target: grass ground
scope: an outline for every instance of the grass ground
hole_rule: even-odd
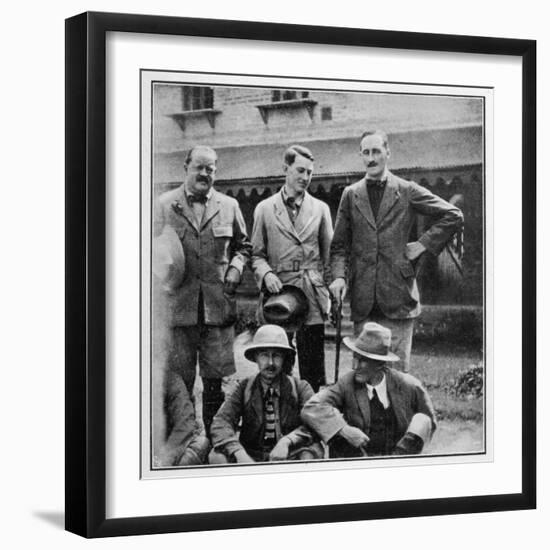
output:
[[[461,396],[452,393],[453,382],[458,376],[460,372],[482,361],[481,353],[463,346],[455,346],[451,349],[436,347],[421,343],[413,348],[414,353],[411,358],[411,373],[422,381],[431,396],[437,414],[439,425],[426,452],[441,454],[452,454],[484,451],[484,433],[483,429],[484,403],[483,397]],[[245,347],[250,343],[251,333],[243,332],[235,340],[235,354],[237,373],[225,383],[230,384],[232,379],[246,377],[257,372],[256,365],[246,360],[243,355]],[[334,383],[335,347],[334,342],[326,342],[325,353],[327,383]],[[339,377],[351,369],[352,353],[342,344],[340,358]]]

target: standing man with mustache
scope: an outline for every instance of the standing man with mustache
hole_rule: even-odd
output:
[[[258,286],[264,292],[277,295],[284,285],[293,285],[301,289],[308,299],[309,312],[304,324],[296,333],[296,345],[298,354],[300,377],[308,382],[316,392],[325,382],[324,355],[324,323],[329,305],[329,293],[324,281],[324,270],[328,267],[330,244],[333,233],[329,205],[311,196],[307,191],[313,174],[314,160],[311,150],[299,145],[292,145],[285,151],[283,159],[283,170],[285,174],[285,183],[279,192],[259,203],[254,213],[252,265]]]
[[[395,176],[387,168],[390,152],[387,134],[381,130],[363,132],[360,142],[360,152],[366,168],[366,177],[344,189],[338,210],[331,250],[331,266],[333,281],[329,288],[339,303],[350,286],[351,318],[354,323],[354,333],[358,335],[366,321],[374,321],[390,329],[392,334],[392,350],[400,359],[397,368],[404,371],[409,370],[414,320],[421,312],[415,270],[416,262],[423,253],[438,255],[445,245],[462,226],[463,218],[460,210],[416,183]],[[429,216],[437,221],[415,241],[409,242],[410,232],[418,214]]]
[[[235,372],[233,352],[234,324],[236,317],[236,289],[241,280],[242,272],[250,257],[251,248],[242,214],[236,200],[216,191],[213,187],[216,172],[217,154],[211,147],[197,146],[189,151],[184,164],[184,183],[178,188],[160,195],[154,218],[155,234],[160,234],[167,225],[174,229],[182,245],[185,258],[185,273],[178,287],[166,289],[165,298],[168,333],[167,369],[182,378],[188,391],[192,395],[198,360],[203,386],[202,408],[204,425],[208,434],[214,415],[223,401],[224,396],[221,388],[222,378]],[[170,401],[177,398],[176,390],[171,394],[167,387],[165,410],[171,410]],[[168,424],[179,421],[167,417]]]

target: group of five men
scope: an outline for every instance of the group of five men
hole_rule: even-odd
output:
[[[237,201],[213,189],[218,157],[211,147],[197,146],[186,155],[184,184],[160,196],[154,215],[154,252],[160,283],[159,302],[167,329],[161,345],[166,348],[166,373],[164,380],[165,445],[157,461],[160,465],[178,465],[204,462],[210,443],[182,411],[181,403],[193,395],[197,358],[203,385],[202,413],[204,427],[214,447],[209,459],[212,463],[321,458],[325,450],[318,440],[326,441],[332,457],[419,451],[418,434],[431,433],[436,425],[431,403],[420,383],[408,373],[414,318],[421,313],[414,264],[425,251],[437,255],[462,224],[461,211],[418,184],[397,177],[387,169],[390,152],[386,133],[377,131],[362,134],[359,149],[367,171],[364,178],[344,189],[333,229],[329,206],[308,193],[315,160],[310,150],[297,144],[287,148],[282,162],[286,181],[280,191],[257,205],[250,241]],[[259,366],[259,375],[239,382],[234,390],[224,397],[221,379],[234,373],[233,341],[236,312],[235,292],[249,261],[262,294],[275,296],[290,285],[299,288],[308,300],[307,316],[295,333],[300,379],[290,376],[295,353],[292,335],[275,326],[263,325],[244,355]],[[354,353],[353,371],[325,389],[324,324],[328,314],[330,296],[339,304],[349,292],[355,338],[343,340]],[[415,242],[408,241],[417,214],[430,216],[436,221]]]

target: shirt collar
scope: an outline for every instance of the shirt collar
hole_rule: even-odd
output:
[[[305,192],[300,196],[296,196],[298,197],[292,199],[294,199],[294,205],[300,208],[302,204],[305,196]],[[286,187],[286,183],[282,188],[282,197],[285,204],[288,204],[288,200],[291,198],[288,194]]]
[[[369,179],[370,180],[379,180],[383,182],[387,182],[389,174],[389,171],[387,167],[384,170],[384,171],[380,178],[372,178],[367,175],[366,176],[365,178],[368,184]]]
[[[184,191],[186,198],[191,197],[189,196],[194,196],[194,193],[191,192],[190,193],[184,183]],[[206,203],[211,198],[213,191],[213,190],[211,187],[206,195]]]
[[[268,385],[264,383],[264,382],[260,377],[260,383],[262,391],[262,395],[265,399],[268,389],[269,391],[269,387],[273,388],[274,395],[280,396],[280,376],[278,379],[274,380],[271,386]]]
[[[368,393],[369,401],[373,396],[373,389],[376,389],[377,394],[379,399],[385,408],[388,408],[390,404],[388,395],[387,390],[386,377],[383,373],[383,377],[380,383],[375,386],[369,385],[371,384],[366,383]]]

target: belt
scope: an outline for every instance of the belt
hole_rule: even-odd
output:
[[[311,269],[318,270],[322,270],[322,264],[319,262],[303,262],[300,260],[290,260],[290,261],[279,263],[276,267],[277,273],[284,272],[297,272],[306,270]]]

